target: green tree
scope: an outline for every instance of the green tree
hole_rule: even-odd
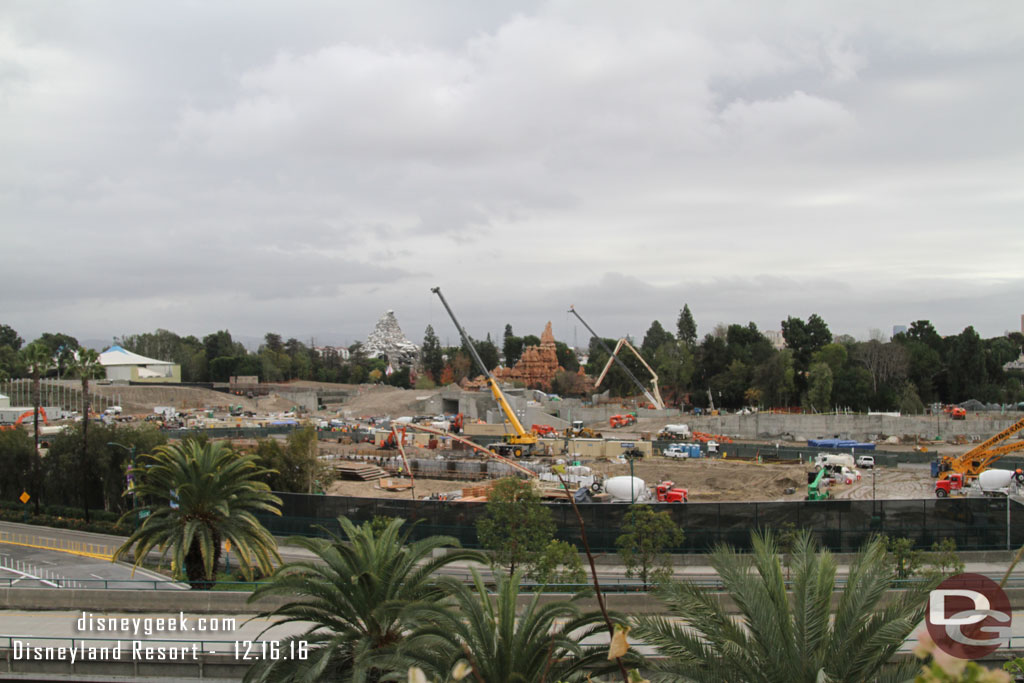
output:
[[[556,340],[555,344],[556,354],[559,366],[563,368],[566,372],[574,373],[578,371],[580,364],[576,356],[575,351],[562,342]]]
[[[551,540],[537,556],[533,565],[529,570],[528,577],[539,584],[583,584],[586,580],[586,574],[583,567],[578,548],[574,545],[565,541]]]
[[[473,570],[473,589],[460,582],[449,579],[445,582],[452,596],[451,601],[438,604],[420,603],[409,609],[409,618],[420,625],[400,644],[395,662],[403,669],[410,665],[420,667],[425,673],[445,679],[461,663],[473,673],[467,680],[495,682],[502,681],[588,681],[591,669],[608,670],[607,647],[582,647],[581,641],[605,627],[601,613],[583,613],[576,603],[580,594],[569,600],[544,600],[538,592],[523,606],[519,608],[521,571],[509,576],[495,575],[496,590],[493,600],[479,573]]]
[[[506,367],[513,367],[520,359],[523,349],[523,339],[513,334],[511,325],[506,324],[503,337],[502,353]]]
[[[421,362],[424,369],[430,376],[434,382],[440,384],[442,371],[444,366],[444,359],[442,349],[439,341],[431,325],[428,325],[425,330],[424,337],[421,349]]]
[[[153,453],[140,455],[141,466],[136,493],[146,504],[140,509],[149,513],[140,526],[115,553],[114,560],[118,559],[134,548],[135,566],[143,562],[151,549],[159,548],[165,557],[169,552],[178,571],[184,571],[192,588],[209,589],[220,558],[222,541],[230,541],[247,577],[251,577],[251,569],[256,564],[266,575],[272,571],[272,563],[280,560],[274,538],[256,519],[255,512],[267,512],[280,515],[280,500],[261,479],[268,473],[257,465],[255,455],[238,455],[223,441],[203,445],[189,439],[179,443],[157,447]]]
[[[89,470],[88,435],[90,403],[89,380],[101,378],[105,375],[103,367],[99,361],[99,354],[93,349],[83,348],[78,351],[77,356],[72,359],[69,370],[81,380],[83,414],[82,427],[82,445],[80,457],[80,472],[81,480],[85,482]],[[87,487],[82,487],[82,497],[86,523],[90,521]]]
[[[375,667],[381,655],[402,640],[416,623],[406,615],[412,605],[437,603],[448,593],[448,585],[436,578],[441,569],[455,562],[487,562],[479,552],[461,549],[456,538],[433,536],[410,543],[411,526],[402,534],[403,519],[393,519],[382,529],[370,522],[357,526],[345,517],[338,518],[342,535],[330,534],[328,539],[299,537],[292,543],[312,553],[316,559],[291,562],[279,568],[268,583],[262,585],[250,596],[251,603],[265,596],[285,596],[287,602],[259,616],[275,619],[274,624],[294,622],[311,625],[302,633],[282,642],[282,651],[290,647],[289,642],[308,643],[309,659],[266,660],[249,670],[244,680],[256,682],[343,680],[377,680],[383,671]],[[444,548],[452,548],[444,553],[434,553]]]
[[[316,490],[324,491],[328,483],[329,468],[318,459],[318,437],[315,427],[306,426],[289,433],[283,446],[278,439],[262,439],[257,444],[256,453],[266,472],[266,480],[271,490],[285,492],[312,493]]]
[[[41,474],[41,456],[39,452],[39,419],[41,403],[41,379],[54,365],[52,354],[44,345],[34,342],[23,348],[21,354],[21,360],[29,373],[32,381],[34,461],[33,495],[35,514],[40,514],[40,495],[42,487]]]
[[[813,409],[818,412],[826,412],[830,408],[833,380],[833,374],[829,364],[822,362],[811,364],[808,381],[808,402]]]
[[[904,385],[900,396],[899,409],[902,414],[913,414],[918,415],[924,413],[925,407],[921,399],[918,395],[916,387],[913,383],[908,381]]]
[[[804,530],[794,542],[792,592],[788,594],[775,538],[770,534],[753,534],[753,556],[738,553],[725,545],[715,549],[709,559],[739,611],[739,620],[728,614],[716,597],[708,594],[703,587],[689,582],[668,582],[656,592],[667,605],[672,616],[686,621],[686,625],[658,616],[635,616],[633,635],[655,649],[665,659],[649,663],[661,680],[711,681],[817,683],[821,681],[906,681],[919,666],[913,661],[889,664],[904,642],[923,620],[929,592],[938,582],[926,580],[894,595],[889,594],[891,575],[886,562],[885,540],[876,538],[866,544],[851,565],[834,614],[830,608],[836,591],[836,561],[828,551],[819,551],[810,532]]]
[[[666,331],[659,321],[655,320],[651,324],[646,333],[639,349],[649,363],[656,351],[663,345],[674,341],[674,337]]]
[[[80,348],[78,341],[72,336],[61,333],[47,333],[42,334],[36,341],[46,347],[54,361],[58,378],[64,375],[68,367],[74,360],[76,351]]]
[[[31,437],[22,429],[0,430],[0,498],[6,501],[15,501],[23,492],[32,488],[32,475],[34,462],[33,453],[33,446]]]
[[[980,337],[970,325],[957,337],[952,338],[947,360],[949,391],[950,402],[962,402],[978,395],[985,375],[985,364],[983,346]]]
[[[761,392],[762,398],[771,405],[778,406],[787,406],[796,389],[795,378],[796,374],[792,352],[788,349],[783,349],[766,362],[761,364],[755,369],[753,381],[755,385]]]
[[[891,567],[892,577],[897,580],[907,580],[917,575],[923,561],[923,556],[921,551],[914,549],[912,540],[904,537],[886,539],[889,563]]]
[[[540,497],[529,481],[512,478],[498,480],[490,490],[485,512],[477,522],[477,534],[481,547],[491,552],[494,565],[505,569],[510,576],[522,565],[532,565],[554,535],[555,525],[550,512],[541,502]]]
[[[646,588],[649,583],[668,579],[672,574],[670,549],[683,543],[683,533],[667,511],[656,512],[648,505],[632,505],[622,521],[622,533],[616,540],[616,546],[626,568],[627,577],[639,577]]]
[[[697,333],[697,326],[687,303],[684,307],[681,311],[677,320],[677,339],[688,348],[692,350],[696,347]]]
[[[806,323],[799,318],[789,317],[781,323],[783,336],[785,340],[787,348],[793,352],[793,362],[795,370],[795,391],[801,396],[806,389],[806,376],[813,353],[823,348],[834,341],[826,323],[816,314],[811,314]]]
[[[492,370],[499,365],[499,354],[496,346],[491,340],[489,333],[484,341],[473,341],[474,346],[481,359],[488,370]],[[473,368],[474,375],[478,373],[482,374],[478,368]]]

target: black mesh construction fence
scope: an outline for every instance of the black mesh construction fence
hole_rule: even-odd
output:
[[[992,550],[1024,546],[1024,523],[1024,505],[1007,498],[943,499],[729,503],[652,504],[657,511],[667,510],[684,532],[684,544],[671,550],[676,553],[704,553],[723,541],[741,550],[749,549],[752,529],[785,530],[792,527],[811,529],[822,545],[836,552],[854,552],[873,534],[910,538],[917,548],[928,549],[938,540],[953,538],[959,550]],[[486,504],[417,500],[377,499],[278,493],[283,501],[282,517],[263,515],[260,519],[274,535],[325,535],[321,527],[338,532],[337,516],[345,516],[359,524],[376,516],[397,517],[414,524],[413,539],[433,535],[451,535],[467,547],[479,547],[474,523],[486,510]],[[580,504],[579,508],[592,551],[613,553],[627,504]],[[574,543],[582,549],[579,526],[570,504],[548,504],[557,525],[556,538]]]

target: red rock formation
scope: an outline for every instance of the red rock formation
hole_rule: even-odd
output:
[[[549,320],[541,336],[541,345],[524,348],[520,359],[513,368],[497,368],[493,374],[499,379],[522,382],[529,388],[536,388],[546,391],[550,390],[552,380],[557,372],[561,369],[558,363],[555,342]]]

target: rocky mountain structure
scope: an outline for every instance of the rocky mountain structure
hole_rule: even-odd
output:
[[[519,360],[513,368],[498,368],[493,373],[496,378],[511,381],[523,381],[528,388],[537,388],[548,392],[556,372],[560,369],[550,320],[546,326],[541,336],[541,342],[539,346],[529,346],[524,349]]]
[[[367,356],[388,359],[395,368],[404,367],[414,367],[419,361],[419,347],[406,338],[399,325],[393,310],[388,310],[380,319],[364,343],[363,348]]]

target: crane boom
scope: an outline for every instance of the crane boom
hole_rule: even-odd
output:
[[[615,352],[611,350],[604,341],[582,318],[571,304],[569,311],[575,315],[602,347],[610,356],[625,372],[632,381],[640,390],[647,399],[659,409],[663,409],[664,405],[660,398],[660,395],[656,398],[632,372],[618,356],[618,346]],[[644,365],[650,370],[650,368],[644,361]],[[657,382],[657,378],[655,374],[655,383]],[[641,355],[637,353],[638,358]],[[656,389],[654,393],[658,393]],[[602,380],[604,375],[603,371]]]
[[[464,343],[468,348],[477,365],[484,375],[489,388],[515,433],[508,439],[511,444],[532,447],[539,441],[538,435],[527,432],[518,419],[498,385],[495,379],[483,362],[467,334],[458,321],[454,313],[438,287],[434,287],[430,290],[438,296],[459,332]],[[519,449],[514,455],[521,455],[523,451]]]
[[[947,478],[950,473],[957,472],[964,474],[967,480],[973,479],[1005,455],[1009,453],[1024,449],[1024,441],[1020,441],[1010,444],[997,445],[1024,429],[1024,417],[1019,421],[959,456],[943,456],[940,461],[940,470],[938,478],[942,480]]]

